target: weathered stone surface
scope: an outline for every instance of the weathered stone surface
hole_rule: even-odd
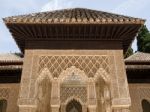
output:
[[[143,84],[138,83],[134,84],[129,84],[129,88],[131,97],[132,99],[131,100],[132,104],[131,109],[132,112],[142,112],[143,110],[142,101],[145,100],[150,101],[150,84],[145,84],[147,83]]]
[[[5,99],[7,102],[7,110],[5,111],[10,112],[12,112],[13,109],[13,112],[18,112],[19,110],[18,105],[17,107],[17,102],[18,98],[19,90],[20,85],[18,84],[0,84],[0,99]]]

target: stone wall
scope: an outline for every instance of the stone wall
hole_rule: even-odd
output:
[[[142,107],[142,101],[145,100],[150,101],[150,84],[145,84],[147,83],[143,84],[145,83],[132,83],[134,84],[129,84],[129,89],[131,97],[132,106],[131,107],[131,112],[150,112],[148,111],[144,111]],[[150,102],[149,105],[150,107]]]
[[[6,112],[19,112],[19,108],[17,104],[18,96],[20,85],[21,84],[10,83],[12,84],[0,84],[0,100],[4,100],[3,99],[7,101],[7,107]]]

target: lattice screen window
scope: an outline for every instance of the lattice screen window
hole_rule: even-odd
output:
[[[69,98],[73,97],[78,98],[82,100],[82,102],[86,103],[87,101],[87,88],[85,87],[61,87],[60,93],[60,97],[61,103],[63,103]]]

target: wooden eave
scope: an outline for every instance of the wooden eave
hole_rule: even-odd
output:
[[[24,51],[25,43],[26,41],[31,40],[59,40],[79,40],[83,41],[88,40],[100,40],[98,41],[105,40],[118,40],[122,41],[124,51],[126,51],[136,35],[142,25],[143,24],[20,24],[13,23],[9,24],[6,24],[12,35],[19,47],[22,52]]]
[[[150,61],[146,61],[134,60],[125,60],[126,70],[129,71],[147,71],[147,69],[150,73]]]
[[[22,70],[23,62],[23,60],[12,60],[10,61],[0,61],[0,72],[3,71],[3,72],[6,71],[11,71],[12,70],[13,71],[18,70]]]
[[[150,60],[125,60],[125,64],[130,65],[138,64],[140,65],[147,64],[145,65],[150,65]]]
[[[105,40],[120,40],[122,43],[124,51],[125,52],[128,48],[131,43],[134,39],[134,38],[137,34],[141,26],[144,24],[145,20],[126,16],[109,13],[100,11],[97,11],[89,9],[76,8],[74,9],[70,9],[58,10],[50,12],[44,12],[26,15],[17,16],[9,17],[3,19],[5,23],[19,47],[22,52],[24,52],[26,41],[33,40],[35,41],[40,40],[44,40],[48,41],[55,40],[59,41],[62,40],[80,40],[78,41],[94,40],[98,41]]]

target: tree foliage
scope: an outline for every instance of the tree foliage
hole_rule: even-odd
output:
[[[132,55],[133,54],[133,50],[130,46],[124,56],[124,58],[126,58]]]
[[[138,36],[137,37],[137,41],[138,51],[150,53],[150,33],[146,26],[144,25],[139,32]]]

